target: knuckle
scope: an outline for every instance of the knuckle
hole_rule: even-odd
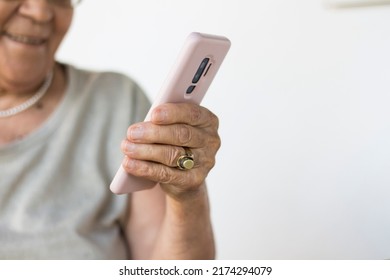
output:
[[[214,118],[213,116],[212,121],[214,125],[218,130],[219,127],[219,122],[220,124],[219,118],[215,115],[213,113]]]
[[[212,141],[212,145],[215,149],[217,152],[220,148],[222,143],[221,144],[221,139],[219,135],[218,134],[216,135],[215,136]]]
[[[215,166],[216,162],[216,161],[215,157],[211,156],[207,157],[205,157],[202,161],[201,166],[206,172],[207,173]]]
[[[202,116],[202,107],[198,106],[192,106],[190,110],[190,117],[191,123],[198,123]]]
[[[205,119],[204,124],[205,126],[214,128],[218,129],[219,125],[219,118],[211,111],[206,108],[204,108],[205,112]]]
[[[215,166],[216,162],[215,158],[212,159],[214,160],[209,161],[208,169],[209,171]]]
[[[195,162],[198,170],[201,171],[201,174],[205,174],[204,178],[205,178],[210,170],[215,166],[216,162],[216,156],[215,158],[216,153],[216,149],[210,148],[208,149],[200,150],[198,153],[197,157],[195,158]]]
[[[177,160],[182,154],[181,148],[177,147],[178,148],[167,148],[164,153],[164,159],[166,159],[166,164],[169,166],[176,166],[176,162]]]
[[[213,153],[215,153],[220,149],[221,145],[221,139],[219,135],[217,134],[213,135],[215,136],[209,137],[208,136],[207,142],[205,146],[206,147],[215,152]]]
[[[161,168],[163,167],[159,168],[156,174],[156,175],[159,179],[158,181],[162,183],[167,184],[171,183],[173,181],[173,177],[171,173],[168,170],[168,168]]]
[[[208,111],[209,113],[210,124],[214,127],[218,128],[219,126],[219,119],[215,114],[210,111]]]
[[[150,167],[146,164],[142,164],[140,161],[136,161],[135,164],[136,171],[138,176],[144,177],[148,176],[150,173]]]
[[[181,125],[177,131],[178,137],[177,136],[180,145],[185,145],[189,143],[191,141],[192,137],[192,132],[189,126],[187,125]]]

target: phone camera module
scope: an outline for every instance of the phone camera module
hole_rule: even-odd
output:
[[[204,72],[206,67],[208,64],[210,59],[208,58],[204,58],[201,63],[199,67],[198,68],[198,69],[193,78],[192,83],[196,84],[199,80]]]

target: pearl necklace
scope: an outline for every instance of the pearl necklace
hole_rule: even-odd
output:
[[[44,82],[43,84],[39,89],[36,94],[35,94],[29,99],[21,104],[6,110],[0,110],[0,118],[4,118],[12,116],[17,114],[26,110],[38,102],[46,93],[52,82],[53,76],[53,72],[51,71],[46,77]]]

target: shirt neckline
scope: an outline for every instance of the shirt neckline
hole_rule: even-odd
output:
[[[68,77],[67,84],[64,95],[55,109],[51,114],[38,128],[19,140],[14,141],[10,143],[0,146],[0,157],[14,154],[14,153],[23,151],[32,147],[40,144],[44,144],[45,140],[49,137],[49,135],[55,131],[59,124],[63,119],[67,107],[71,100],[72,95],[75,91],[73,89],[75,85],[73,68],[67,64],[63,64],[67,77]]]

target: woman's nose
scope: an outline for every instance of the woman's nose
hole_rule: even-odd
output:
[[[23,1],[22,1],[19,8],[19,12],[25,16],[32,18],[34,21],[39,22],[46,22],[50,21],[53,17],[54,12],[53,11],[53,6],[46,0],[25,0]]]

